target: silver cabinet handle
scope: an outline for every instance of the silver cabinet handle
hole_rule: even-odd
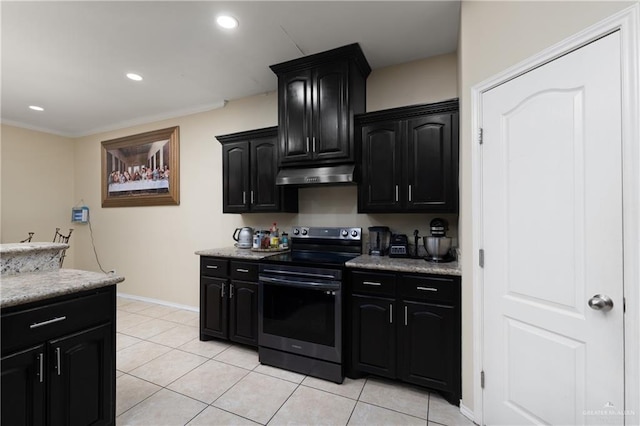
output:
[[[206,265],[206,268],[209,269],[218,269],[218,266],[216,265]]]
[[[596,294],[588,301],[588,306],[595,310],[600,310],[604,312],[610,311],[614,305],[613,301],[610,297],[606,295]]]
[[[221,293],[221,298],[224,298],[225,296],[225,284],[222,284]]]
[[[44,359],[43,361],[44,355],[45,354],[41,353],[38,355],[39,367],[39,373],[38,371],[39,381],[41,383],[43,383],[44,379]]]
[[[389,318],[390,320],[390,324],[393,324],[393,306],[394,305],[390,304],[390,314]]]
[[[247,273],[250,271],[247,269],[237,268],[236,271],[239,272],[243,273]]]
[[[255,191],[251,190],[251,204],[254,204],[254,192]]]
[[[422,287],[420,286],[416,288],[418,289],[417,290],[427,291],[436,292],[439,290],[437,288],[427,287]]]
[[[398,185],[395,185],[395,201],[398,202],[399,198],[399,189]]]
[[[310,151],[309,147],[310,149],[309,144],[309,138],[307,135],[306,140],[306,151],[308,152]]]
[[[377,286],[381,286],[382,284],[378,282],[364,281],[363,283],[364,285]]]
[[[412,185],[409,185],[408,190],[408,199],[410,203],[412,200]]]
[[[62,321],[66,319],[66,316],[60,316],[62,317],[57,317],[49,320],[37,323],[32,324],[30,325],[30,329],[34,329],[40,327],[55,323]]]
[[[246,204],[246,191],[243,191],[243,204]]]
[[[404,318],[405,326],[409,325],[408,324],[408,314],[407,307],[405,304],[404,311]]]
[[[315,135],[312,139],[312,148],[313,152],[316,152],[316,140]]]
[[[56,348],[56,365],[57,375],[60,376],[61,374],[61,360],[60,347]]]
[[[230,284],[230,299],[233,298],[234,292],[234,285],[232,284]]]

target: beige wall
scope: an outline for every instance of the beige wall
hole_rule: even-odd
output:
[[[77,230],[78,226],[70,224],[71,208],[78,202],[73,195],[75,162],[74,155],[74,144],[70,139],[49,134],[6,125],[1,126],[1,189],[2,203],[1,226],[1,243],[14,243],[26,238],[29,232],[35,232],[33,241],[52,241],[57,227],[66,235],[70,227]],[[67,250],[64,267],[74,267],[74,249]],[[72,234],[72,243],[76,236]]]
[[[471,116],[470,91],[473,86],[560,41],[635,2],[504,2],[464,1],[461,10],[461,28],[458,53],[459,80],[461,107],[461,160],[461,205],[459,231],[463,259],[472,259],[471,174],[471,145],[472,141]],[[473,407],[473,308],[473,265],[469,262],[463,262],[463,319],[463,402],[469,409]]]

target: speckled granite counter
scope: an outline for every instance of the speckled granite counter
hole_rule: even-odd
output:
[[[277,252],[257,252],[250,249],[240,249],[236,247],[225,247],[223,248],[209,249],[196,251],[195,253],[196,255],[205,256],[220,257],[244,259],[253,260],[259,260],[264,258],[275,254],[282,253],[281,251]]]
[[[113,274],[106,274],[82,270],[66,269],[52,271],[3,276],[0,282],[0,308],[10,307],[83,291],[117,284],[124,281],[124,277]]]
[[[0,275],[5,276],[32,272],[57,270],[60,266],[60,259],[62,251],[70,247],[68,244],[40,242],[32,242],[28,243],[0,244]]]
[[[391,258],[387,256],[380,257],[380,256],[362,255],[347,262],[346,266],[350,268],[356,268],[389,271],[419,273],[461,276],[461,266],[459,261],[444,263],[438,263],[428,262],[423,259]]]

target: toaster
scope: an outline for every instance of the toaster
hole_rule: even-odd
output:
[[[409,257],[408,239],[407,235],[403,234],[396,234],[392,236],[390,244],[389,257]]]

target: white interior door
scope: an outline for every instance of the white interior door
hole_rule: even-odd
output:
[[[482,246],[484,250],[483,337],[483,369],[485,376],[483,407],[485,424],[622,424],[624,404],[623,347],[623,273],[621,95],[620,36],[616,32],[482,94]],[[610,311],[590,309],[588,301],[597,293],[612,299],[613,307]]]

